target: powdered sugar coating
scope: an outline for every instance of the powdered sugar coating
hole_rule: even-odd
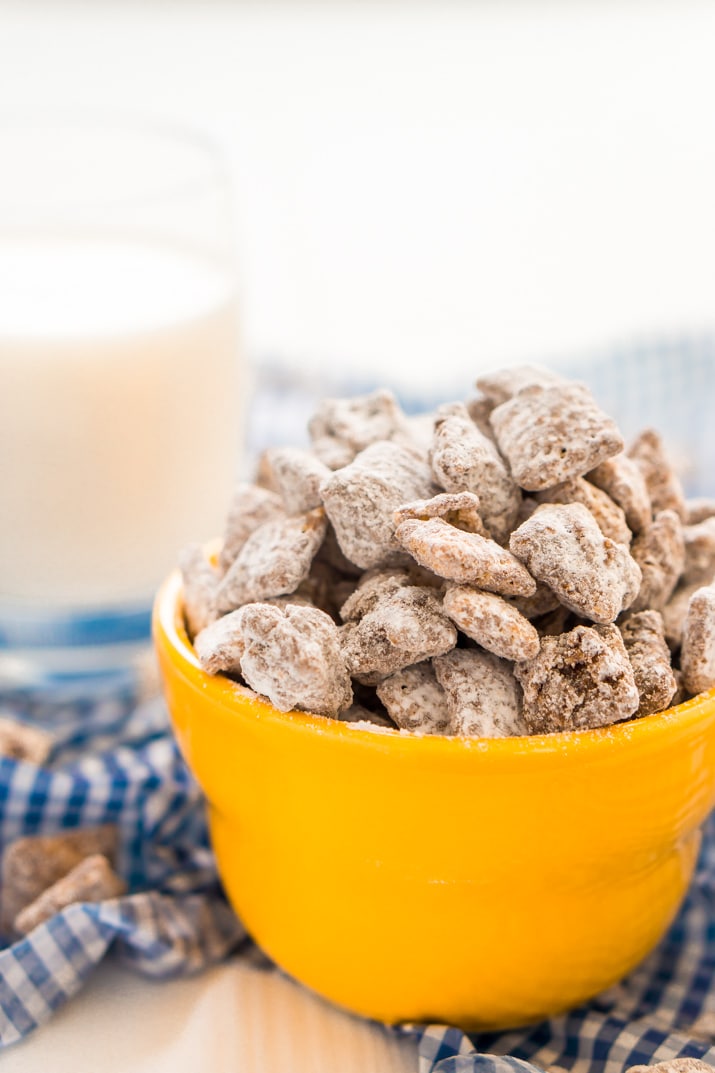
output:
[[[681,658],[681,668],[685,687],[690,694],[694,695],[715,687],[715,586],[709,585],[699,589],[691,596],[683,627]]]
[[[620,627],[625,647],[632,665],[640,699],[636,715],[640,717],[667,709],[677,691],[677,683],[671,667],[670,652],[665,639],[663,619],[657,611],[645,610],[628,615]]]
[[[709,517],[698,523],[684,526],[682,531],[684,544],[685,561],[681,581],[686,584],[698,582],[702,585],[711,583],[715,574],[715,517]]]
[[[40,766],[47,760],[54,743],[53,736],[40,728],[27,725],[13,719],[2,717],[0,721],[0,756],[31,763]]]
[[[563,604],[578,614],[601,624],[613,622],[624,609],[630,606],[639,590],[641,581],[640,570],[624,545],[615,543],[604,536],[590,512],[580,503],[543,505],[511,535],[510,548],[536,578],[550,587]]]
[[[685,523],[688,525],[695,525],[708,519],[715,516],[715,499],[707,497],[694,497],[686,500],[685,505]]]
[[[683,629],[691,597],[702,585],[701,581],[687,585],[679,585],[661,612],[664,624],[665,637],[671,648],[675,651],[681,646]]]
[[[84,859],[65,875],[44,891],[18,914],[14,922],[14,930],[19,934],[25,935],[71,904],[79,902],[97,902],[118,897],[126,892],[126,884],[113,870],[107,858],[100,854],[94,854]]]
[[[635,1065],[629,1068],[625,1073],[711,1073],[712,1065],[694,1058],[676,1058],[661,1062],[647,1065]]]
[[[343,650],[350,673],[368,684],[373,684],[402,668],[448,651],[457,643],[457,631],[443,610],[441,600],[433,590],[417,586],[405,586],[386,592],[357,622],[349,621],[343,629]]]
[[[219,612],[225,613],[250,602],[256,602],[271,597],[293,592],[309,573],[312,561],[325,535],[327,524],[322,507],[303,515],[287,516],[266,523],[251,533],[228,572],[224,577],[216,593],[216,606]]]
[[[524,690],[524,717],[531,733],[550,733],[601,727],[629,718],[637,711],[640,700],[633,669],[618,628],[612,625],[578,626],[567,633],[542,638],[541,650],[534,660],[516,663],[514,673]]]
[[[474,640],[483,648],[504,659],[511,660],[522,660],[537,656],[540,646],[540,639],[537,630],[512,604],[494,594],[479,591],[470,586],[454,586],[447,589],[443,604],[445,611],[459,629]]]
[[[592,484],[606,493],[624,512],[627,524],[633,533],[639,533],[652,522],[652,506],[646,482],[639,466],[623,452],[607,459],[588,473],[587,478]]]
[[[481,394],[476,397],[469,399],[465,402],[466,409],[471,419],[483,435],[494,442],[494,433],[490,419],[491,413],[495,407],[496,403]]]
[[[528,387],[547,387],[556,386],[568,383],[565,378],[553,371],[537,364],[526,364],[505,368],[479,377],[476,382],[476,386],[482,393],[494,406],[502,404]]]
[[[392,561],[400,549],[395,536],[394,511],[403,504],[414,500],[431,498],[433,491],[431,474],[426,462],[404,447],[395,443],[379,442],[368,447],[358,455],[351,464],[333,473],[320,488],[327,514],[334,528],[340,548],[350,561],[364,569]]]
[[[194,637],[217,617],[215,600],[220,578],[218,571],[208,561],[201,545],[193,543],[181,550],[179,558],[179,567],[182,575],[184,615],[189,636]]]
[[[257,485],[239,483],[234,490],[227,517],[223,543],[219,558],[219,568],[222,573],[226,573],[238,555],[251,533],[267,522],[281,518],[285,515],[285,509],[281,497],[270,489]]]
[[[543,490],[577,476],[581,476],[623,449],[623,440],[614,422],[598,407],[589,391],[581,385],[567,384],[544,388],[538,386],[528,387],[496,408],[490,417],[501,453],[508,461],[512,476],[520,487],[529,491]]]
[[[680,519],[684,520],[686,511],[684,494],[681,483],[668,457],[660,434],[651,428],[642,431],[628,450],[628,455],[638,466],[644,478],[651,501],[654,514],[664,510],[674,510]]]
[[[342,451],[347,460],[341,462],[341,466],[347,465],[359,453],[373,443],[396,439],[409,440],[410,436],[404,415],[390,390],[382,389],[367,395],[348,398],[330,398],[322,400],[307,426],[314,446],[321,445],[321,458],[326,462],[324,450],[327,441],[332,441],[336,459],[340,461],[338,451]]]
[[[471,584],[482,589],[507,595],[532,595],[536,590],[536,583],[529,573],[514,556],[491,539],[457,529],[438,517],[426,521],[406,520],[396,530],[396,537],[417,561],[441,577],[458,582]]]
[[[664,510],[657,514],[652,524],[633,541],[631,553],[641,569],[642,580],[639,592],[632,604],[632,610],[638,611],[650,608],[662,610],[672,595],[684,566],[685,558],[682,525],[677,514],[671,510]]]
[[[290,514],[304,513],[321,506],[320,487],[332,471],[310,451],[292,447],[271,448],[267,453],[268,462],[273,472],[274,481],[286,511]]]
[[[446,694],[438,681],[430,663],[424,662],[403,669],[384,679],[377,687],[377,693],[395,723],[402,729],[423,734],[449,734],[451,721]]]
[[[510,665],[490,653],[476,649],[457,649],[432,661],[438,682],[446,692],[452,731],[455,735],[485,738],[517,736],[527,733],[522,714],[521,690],[512,673]]]
[[[456,527],[468,532],[475,532],[488,537],[479,510],[479,499],[474,493],[468,492],[459,493],[441,493],[428,500],[418,500],[400,506],[393,515],[396,526],[409,519],[426,520],[433,517],[439,517]]]
[[[203,669],[210,674],[224,673],[230,675],[239,675],[241,671],[241,658],[245,648],[241,626],[240,608],[219,618],[199,632],[194,639],[194,649]]]
[[[624,512],[607,494],[582,477],[576,477],[534,495],[538,503],[571,503],[578,502],[584,505],[592,514],[603,534],[617,543],[630,544],[632,537],[631,531],[627,524]]]
[[[340,609],[340,616],[343,622],[358,621],[373,609],[382,599],[398,590],[411,584],[407,570],[399,569],[393,570],[376,568],[365,572],[357,587]]]
[[[468,491],[478,496],[480,503],[480,514],[491,536],[498,540],[506,539],[516,517],[520,499],[520,494],[493,442],[480,432],[463,406],[450,406],[440,410],[436,423],[430,458],[434,474],[441,487],[452,493]]]
[[[330,617],[319,609],[295,605],[280,608],[253,602],[240,609],[239,616],[244,649],[241,661],[242,675],[249,686],[258,693],[267,696],[275,707],[285,712],[295,708],[321,715],[335,716],[352,703],[353,696],[350,678],[341,649],[339,630]]]

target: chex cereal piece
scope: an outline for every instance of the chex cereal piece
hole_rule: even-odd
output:
[[[640,700],[636,715],[640,717],[667,709],[677,690],[677,683],[671,667],[670,653],[664,635],[663,619],[657,611],[647,610],[629,614],[619,628],[633,669]]]
[[[267,522],[282,518],[286,513],[281,497],[267,488],[252,484],[239,483],[234,490],[227,517],[222,548],[219,557],[219,568],[222,573],[226,573],[238,555],[251,533]]]
[[[448,709],[451,717],[451,730],[455,735],[488,738],[524,735],[527,731],[523,720],[521,690],[508,664],[489,653],[474,649],[456,649],[432,661],[437,679],[447,694]]]
[[[464,405],[441,408],[436,421],[431,454],[432,469],[439,484],[448,492],[471,492],[478,496],[480,503],[480,514],[491,536],[498,540],[506,539],[516,517],[521,496],[492,440],[483,435],[471,419]]]
[[[582,477],[576,477],[534,495],[538,503],[582,503],[592,514],[603,534],[617,543],[630,544],[632,537],[631,531],[627,524],[624,512],[607,494]]]
[[[533,620],[552,612],[562,606],[557,596],[549,586],[537,581],[536,590],[531,596],[519,596],[511,597],[510,601],[526,619]]]
[[[434,670],[427,661],[403,669],[383,680],[377,687],[377,692],[395,723],[402,729],[423,734],[446,734],[450,732],[451,717],[445,692],[437,680]]]
[[[217,610],[224,613],[248,603],[293,592],[309,573],[312,561],[324,537],[327,524],[322,507],[302,515],[284,516],[261,526],[250,535],[217,590],[215,599]]]
[[[267,697],[276,708],[285,712],[294,708],[322,715],[335,716],[352,703],[353,696],[350,679],[342,653],[338,628],[329,616],[316,608],[295,605],[279,608],[259,603],[252,603],[241,608],[239,615],[244,647],[241,663],[242,676],[254,691]]]
[[[567,383],[565,378],[551,370],[536,364],[528,364],[505,368],[492,373],[483,375],[477,379],[476,385],[483,395],[496,406],[505,402],[526,388],[535,386],[544,387],[558,386]]]
[[[628,526],[635,535],[649,526],[652,520],[652,507],[649,493],[641,468],[626,454],[622,452],[601,463],[587,474],[588,481],[609,495],[612,500],[623,510]]]
[[[391,718],[385,713],[375,710],[367,708],[359,704],[353,704],[347,709],[341,712],[338,717],[339,721],[354,724],[369,724],[389,729],[396,729],[395,724]]]
[[[482,395],[467,400],[465,406],[470,417],[481,433],[488,438],[494,441],[494,433],[491,425],[490,416],[492,411],[495,407],[495,402]]]
[[[203,669],[210,674],[224,673],[231,675],[239,675],[241,670],[241,658],[244,648],[239,609],[222,616],[199,632],[194,639],[194,649]]]
[[[0,930],[9,935],[17,915],[51,886],[86,857],[99,853],[112,860],[117,856],[118,830],[114,824],[66,831],[56,835],[23,837],[11,843],[2,855],[0,888],[1,896]]]
[[[674,510],[683,521],[686,512],[684,495],[680,481],[669,460],[659,433],[652,429],[645,429],[637,438],[628,450],[628,454],[636,463],[643,474],[651,501],[654,514],[664,510]]]
[[[688,525],[695,525],[707,519],[715,516],[715,499],[704,497],[695,497],[685,500],[685,523]]]
[[[479,512],[479,498],[471,492],[461,492],[459,493],[441,493],[428,500],[418,500],[400,506],[393,515],[396,526],[409,519],[426,520],[433,517],[441,517],[450,524],[467,532],[475,532],[485,536],[489,535],[486,531]]]
[[[271,448],[267,453],[268,462],[272,469],[275,486],[282,499],[286,511],[290,514],[305,513],[321,505],[320,486],[330,474],[331,470],[310,451],[293,447]]]
[[[618,628],[612,625],[578,626],[569,632],[554,636],[542,637],[540,653],[533,660],[516,663],[514,673],[524,690],[524,717],[531,733],[550,733],[601,727],[629,718],[638,710],[640,700],[633,669]]]
[[[715,687],[715,586],[711,585],[698,589],[691,597],[683,627],[681,655],[680,661],[684,685],[689,694],[695,695]]]
[[[684,543],[685,561],[681,581],[686,584],[698,582],[702,585],[711,583],[715,574],[715,517],[710,517],[698,523],[684,526],[682,531]]]
[[[349,398],[330,398],[322,400],[307,426],[314,446],[320,445],[320,457],[325,461],[325,441],[334,441],[336,460],[340,461],[340,448],[347,460],[340,465],[347,465],[359,453],[373,443],[398,439],[406,440],[410,438],[404,415],[391,391],[382,389],[364,396]]]
[[[490,417],[501,453],[508,461],[513,478],[520,487],[528,491],[542,490],[584,474],[623,449],[623,440],[613,420],[600,410],[589,391],[581,385],[567,384],[547,388],[528,387],[496,408]]]
[[[694,1058],[676,1058],[658,1063],[647,1065],[635,1065],[629,1068],[625,1073],[712,1073],[712,1065]]]
[[[346,578],[358,579],[362,575],[362,570],[346,557],[339,544],[332,524],[328,523],[326,534],[313,562],[325,564],[333,571]]]
[[[666,640],[673,651],[677,650],[682,642],[683,627],[691,597],[702,586],[702,582],[696,582],[688,585],[679,584],[671,597],[662,610],[662,615]]]
[[[533,576],[550,587],[564,605],[586,618],[602,624],[613,622],[624,609],[630,606],[639,590],[641,579],[640,570],[624,545],[615,543],[604,536],[590,512],[580,503],[543,505],[511,535],[510,549],[527,567]]]
[[[504,659],[511,660],[531,659],[537,655],[540,647],[540,639],[537,630],[513,605],[497,595],[480,591],[470,586],[454,586],[447,589],[443,602],[444,610],[460,630],[473,639],[483,648]]]
[[[407,666],[446,652],[453,648],[457,640],[457,631],[443,610],[441,600],[432,589],[415,586],[406,586],[387,593],[357,622],[349,622],[343,629],[343,650],[350,673],[368,684],[375,684],[383,678]]]
[[[333,436],[323,436],[312,439],[312,450],[315,457],[331,471],[337,470],[349,465],[355,456],[355,451],[347,444]]]
[[[127,888],[123,880],[115,873],[106,857],[99,853],[85,858],[70,871],[48,888],[18,914],[13,924],[15,932],[25,935],[71,904],[82,902],[97,902],[118,897],[125,893]]]
[[[537,590],[535,581],[514,555],[491,539],[457,529],[440,518],[433,518],[426,521],[406,520],[397,529],[396,534],[399,541],[419,563],[441,577],[458,582],[472,584],[478,588],[507,595],[531,595]]]
[[[388,441],[370,445],[357,456],[351,464],[333,473],[320,488],[327,514],[334,527],[340,548],[350,561],[365,569],[393,560],[400,549],[395,537],[394,511],[403,504],[418,499],[430,498],[433,492],[431,473],[425,461],[403,446]]]
[[[9,718],[0,717],[0,756],[20,761],[26,761],[39,766],[47,760],[54,743],[53,737],[45,731],[28,725]]]
[[[203,549],[200,544],[190,544],[181,551],[179,558],[179,565],[182,575],[184,612],[187,630],[190,636],[194,637],[216,618],[215,598],[220,578],[218,572],[207,559]]]
[[[374,608],[385,597],[401,588],[413,584],[406,569],[383,569],[375,568],[364,573],[357,587],[348,598],[340,609],[340,616],[343,622],[358,621]]]
[[[684,566],[685,558],[682,524],[677,514],[671,510],[664,510],[657,514],[652,524],[635,539],[631,548],[631,554],[640,567],[642,580],[639,592],[632,604],[632,610],[638,611],[650,608],[662,610],[672,595]]]

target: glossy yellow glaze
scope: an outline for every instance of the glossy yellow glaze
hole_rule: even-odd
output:
[[[228,680],[201,671],[182,626],[180,579],[173,574],[157,597],[155,638],[169,707],[180,747],[208,797],[213,842],[227,894],[252,936],[281,967],[322,995],[358,1013],[386,1021],[435,1020],[486,1028],[518,1025],[572,1007],[619,980],[652,949],[676,913],[692,873],[699,842],[699,828],[715,801],[715,691],[662,714],[603,730],[515,739],[471,740],[374,732],[303,713],[283,714]]]

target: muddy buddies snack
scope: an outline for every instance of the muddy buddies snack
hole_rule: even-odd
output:
[[[495,737],[592,729],[652,714],[715,684],[715,501],[686,501],[659,436],[648,429],[627,449],[619,431],[586,388],[544,368],[525,366],[480,378],[478,398],[442,406],[435,414],[406,417],[390,392],[322,402],[309,424],[311,448],[277,447],[263,454],[256,485],[239,485],[230,508],[223,548],[216,563],[207,561],[195,545],[182,555],[186,624],[203,668],[249,687],[282,711],[304,711],[395,733]]]

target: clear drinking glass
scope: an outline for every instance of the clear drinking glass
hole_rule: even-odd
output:
[[[227,178],[214,147],[196,134],[136,122],[24,119],[0,127],[0,688],[53,689],[126,680],[147,648],[152,593],[186,541],[206,539],[220,531],[236,467],[240,430],[237,416],[239,387],[235,280]]]

